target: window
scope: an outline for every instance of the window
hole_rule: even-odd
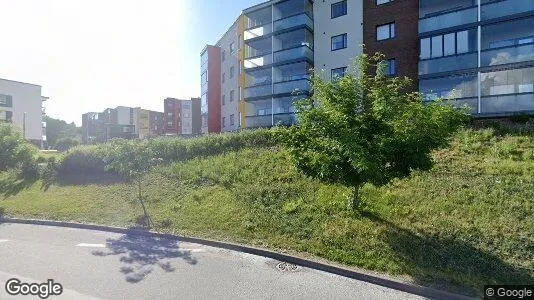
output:
[[[190,109],[191,107],[189,103],[184,103],[182,106],[183,109]]]
[[[456,40],[455,36],[455,33],[448,33],[450,34],[445,34],[443,38],[444,56],[450,55],[454,55],[456,52],[456,46],[455,42]]]
[[[226,78],[226,74],[224,72],[222,75],[222,83],[224,83]]]
[[[395,23],[391,23],[382,25],[376,27],[376,37],[378,41],[390,39],[395,37]]]
[[[332,51],[346,48],[347,46],[347,34],[340,34],[342,35],[333,36],[331,39],[331,49]]]
[[[225,101],[226,103],[225,99],[225,95],[222,95],[222,105],[225,105]]]
[[[231,65],[230,70],[229,78],[233,78],[234,74],[234,66],[232,66]]]
[[[167,124],[170,128],[171,127],[173,126],[173,122],[172,121],[168,121]]]
[[[12,107],[12,96],[10,95],[6,95],[0,94],[0,107]]]
[[[224,62],[226,57],[226,52],[224,49],[221,54],[222,61]]]
[[[226,117],[223,117],[222,120],[222,126],[225,127],[226,127]]]
[[[235,50],[235,44],[233,41],[230,45],[230,53],[233,54]]]
[[[234,114],[231,114],[230,117],[230,126],[233,126],[235,122],[234,118],[235,120]]]
[[[392,2],[394,0],[376,0],[376,4],[379,5],[380,5]]]
[[[425,38],[420,40],[420,59],[427,59],[431,57],[431,55],[430,50],[431,52],[430,38]]]
[[[459,54],[475,51],[476,49],[476,37],[477,33],[475,29],[474,29],[434,36],[430,38],[425,38],[420,40],[420,59],[426,59]]]
[[[168,112],[167,114],[170,118],[173,114],[172,112]]]
[[[432,44],[431,42],[432,49],[431,53],[433,58],[443,56],[443,48],[442,35],[438,35],[440,36],[436,36],[432,37]]]
[[[388,61],[387,59],[386,75],[391,76],[397,75],[396,74],[396,60],[394,59],[389,59]]]
[[[331,71],[331,80],[334,81],[344,76],[346,72],[347,67],[343,67],[339,68],[333,69]]]
[[[331,6],[331,19],[336,18],[347,14],[347,1],[345,0],[346,1],[342,1],[335,3],[334,2]]]
[[[234,96],[235,92],[236,91],[232,90],[230,92],[230,102],[233,102],[234,100]]]

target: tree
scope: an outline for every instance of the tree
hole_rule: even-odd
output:
[[[54,148],[58,150],[59,151],[64,152],[75,146],[79,145],[79,142],[76,140],[72,138],[68,137],[63,137],[58,139],[57,139],[55,143]]]
[[[36,148],[24,139],[21,132],[11,124],[7,123],[0,123],[0,171],[5,171],[9,169],[19,168],[23,169],[27,167],[35,164],[34,157],[37,151]]]
[[[147,225],[150,229],[151,222],[142,194],[142,181],[144,177],[156,164],[158,160],[154,158],[154,154],[151,147],[146,142],[136,141],[129,141],[117,139],[111,142],[110,152],[106,156],[106,169],[114,171],[118,173],[127,179],[137,183],[138,193],[138,199],[142,207]]]
[[[385,75],[384,57],[378,54],[373,56],[362,55],[356,60],[357,75],[349,74],[332,82],[328,82],[315,75],[312,80],[313,97],[296,102],[299,124],[290,128],[285,135],[284,141],[297,168],[306,175],[328,183],[339,183],[352,188],[353,194],[349,202],[349,208],[359,208],[361,204],[359,193],[361,186],[367,182],[378,186],[383,185],[394,179],[408,176],[413,169],[429,169],[432,165],[431,150],[446,146],[451,136],[469,117],[466,109],[458,109],[441,101],[425,104],[421,94],[403,92],[409,90],[411,84],[409,78],[392,78]]]
[[[60,139],[65,138],[70,138],[77,141],[81,140],[81,128],[76,126],[73,122],[69,124],[64,121],[59,119],[55,119],[45,115],[44,120],[47,126],[46,129],[47,142],[49,146],[57,149],[57,143]]]

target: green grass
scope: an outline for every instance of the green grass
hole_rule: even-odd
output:
[[[347,265],[409,278],[417,283],[464,293],[480,295],[483,285],[501,283],[534,283],[534,136],[530,134],[518,135],[499,135],[486,130],[464,130],[458,134],[449,148],[434,153],[436,164],[431,171],[416,172],[409,177],[379,188],[368,185],[362,191],[365,207],[362,213],[349,212],[346,204],[351,191],[341,186],[323,184],[300,175],[293,166],[286,151],[276,147],[265,149],[246,149],[159,167],[145,179],[144,188],[149,210],[157,230],[243,243],[315,256]],[[143,211],[135,201],[136,187],[125,183],[52,186],[45,192],[37,182],[29,188],[0,202],[0,212],[12,216],[68,220],[134,227]]]

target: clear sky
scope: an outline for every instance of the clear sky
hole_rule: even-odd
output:
[[[200,52],[205,45],[215,43],[245,8],[260,3],[265,0],[0,0],[0,10],[2,14],[0,21],[0,78],[33,83],[43,86],[42,94],[51,98],[46,105],[48,115],[81,125],[81,114],[90,111],[101,111],[108,107],[125,106],[139,107],[163,111],[163,99],[167,97],[185,98],[200,97]]]

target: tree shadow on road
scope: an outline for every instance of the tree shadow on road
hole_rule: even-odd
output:
[[[477,248],[467,242],[456,239],[415,233],[374,215],[367,215],[371,220],[386,226],[386,231],[382,238],[395,253],[400,263],[404,266],[403,271],[412,277],[417,284],[469,295],[482,295],[483,285],[498,284],[525,284],[534,281],[534,270],[528,270],[506,262],[496,255]]]
[[[103,251],[93,251],[93,255],[98,256],[102,256],[119,255],[121,264],[120,272],[124,274],[127,282],[133,283],[137,283],[141,281],[153,271],[157,265],[165,272],[174,272],[175,270],[171,263],[171,259],[179,258],[183,259],[186,263],[193,265],[197,264],[197,259],[191,256],[191,252],[186,250],[180,250],[177,240],[162,239],[156,237],[133,235],[128,234],[116,239],[107,239],[107,249]]]

